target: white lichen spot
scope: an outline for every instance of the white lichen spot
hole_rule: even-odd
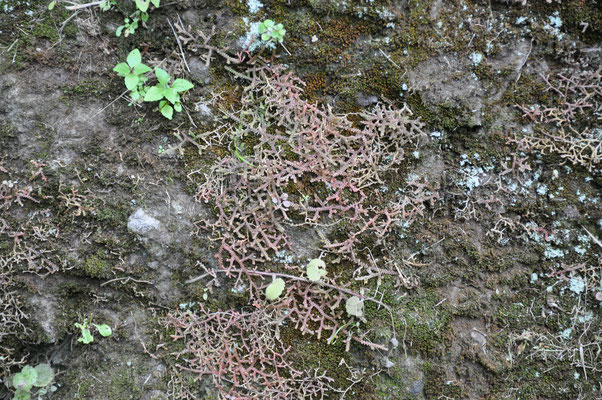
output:
[[[580,277],[574,277],[570,279],[569,284],[569,290],[570,290],[576,294],[580,294],[584,292],[585,290],[585,281]]]
[[[256,14],[260,9],[264,7],[264,5],[258,0],[247,0],[247,5],[251,14]]]

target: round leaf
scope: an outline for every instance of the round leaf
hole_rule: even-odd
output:
[[[13,385],[17,390],[21,390],[28,391],[32,388],[35,383],[37,379],[37,372],[33,367],[29,366],[25,366],[22,370],[13,377]]]
[[[175,111],[180,112],[182,111],[182,106],[180,102],[176,102],[174,105],[174,107]]]
[[[170,77],[168,73],[164,70],[158,67],[155,67],[155,74],[158,80],[161,84],[165,84],[169,83]]]
[[[275,23],[274,22],[273,20],[267,19],[262,23],[267,27],[265,28],[268,28],[273,27]]]
[[[363,316],[363,302],[360,298],[356,296],[353,296],[346,300],[346,311],[349,315],[359,317],[357,318],[362,318]]]
[[[53,9],[55,5],[55,1],[51,1],[48,6],[48,10],[53,10]]]
[[[325,268],[325,264],[323,260],[317,259],[311,260],[306,269],[306,273],[309,280],[313,282],[319,281],[327,272],[324,268]]]
[[[37,387],[46,387],[51,383],[54,378],[54,372],[49,364],[41,364],[37,366],[36,365],[35,369],[37,376],[36,382],[33,384]]]
[[[31,395],[28,391],[18,390],[17,390],[14,397],[13,396],[13,400],[29,400],[31,399]]]
[[[268,33],[264,33],[261,35],[261,39],[264,41],[266,41],[270,40],[270,35]]]
[[[94,324],[94,325],[100,334],[104,337],[106,337],[111,336],[112,332],[112,330],[110,326],[106,324],[102,324],[100,325]]]
[[[119,76],[123,76],[124,77],[129,74],[130,74],[131,71],[129,65],[126,63],[120,63],[114,67],[113,71],[117,72]]]
[[[266,32],[267,28],[264,24],[265,23],[260,23],[258,26],[258,33],[260,34],[264,34],[262,33]]]
[[[274,300],[278,298],[282,293],[284,289],[285,285],[285,284],[284,280],[280,278],[275,278],[266,289],[266,295],[267,299],[272,300]]]
[[[138,49],[134,49],[128,54],[127,59],[127,63],[132,69],[136,66],[141,63],[141,54],[139,50]]]

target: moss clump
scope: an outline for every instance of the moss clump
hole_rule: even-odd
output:
[[[138,368],[131,366],[123,366],[113,377],[111,381],[110,386],[108,389],[108,398],[112,400],[137,399],[140,399],[142,394],[140,386],[137,383],[137,377],[139,374]]]
[[[83,267],[84,272],[89,276],[95,278],[106,278],[110,276],[112,269],[111,265],[107,261],[103,252],[99,250],[94,254],[86,258]]]

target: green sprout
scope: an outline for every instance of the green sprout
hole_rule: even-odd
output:
[[[35,367],[27,365],[19,372],[12,376],[12,379],[7,379],[6,382],[7,387],[11,387],[15,389],[15,395],[12,399],[19,400],[30,400],[32,394],[37,394],[39,398],[46,393],[55,391],[57,388],[54,386],[50,386],[54,379],[54,372],[49,364],[40,364]],[[37,391],[32,390],[34,387],[38,388]]]
[[[144,95],[144,84],[148,79],[143,75],[152,70],[151,68],[141,62],[141,54],[138,49],[134,49],[128,54],[126,63],[121,63],[114,67],[113,71],[115,71],[119,76],[124,77],[125,86],[130,92],[130,96],[135,102]]]
[[[81,342],[85,344],[89,344],[94,340],[89,327],[89,323],[87,319],[83,319],[85,320],[81,323],[75,323],[75,326],[80,329],[82,337],[78,338],[78,342]],[[111,336],[112,330],[109,325],[105,324],[98,325],[96,324],[92,324],[103,337]]]
[[[261,39],[265,42],[276,41],[274,42],[282,43],[286,31],[281,23],[276,24],[273,20],[267,19],[258,25],[258,32],[261,36]]]
[[[138,49],[134,49],[128,54],[126,62],[118,64],[113,70],[120,76],[123,77],[127,89],[130,90],[130,96],[134,102],[138,101],[142,99],[146,102],[159,101],[159,109],[164,117],[172,120],[174,111],[182,112],[182,106],[180,100],[180,93],[191,89],[195,86],[187,80],[183,79],[175,79],[170,85],[171,77],[167,72],[156,66],[154,70],[158,83],[154,86],[149,87],[144,85],[148,79],[145,75],[153,69],[142,63],[141,53]]]
[[[147,22],[149,17],[148,12],[149,7],[151,3],[157,8],[160,6],[160,0],[134,0],[137,8],[135,12],[128,17],[124,18],[124,25],[119,26],[116,31],[116,36],[120,37],[123,31],[124,37],[126,37],[135,33],[140,21]]]
[[[179,92],[184,92],[195,87],[192,83],[184,79],[175,79],[171,85],[169,84],[171,79],[170,75],[164,70],[158,67],[155,67],[155,74],[159,84],[148,88],[144,97],[144,101],[150,102],[155,101],[159,101],[159,109],[164,116],[171,120],[173,116],[174,109],[178,112],[182,111]]]

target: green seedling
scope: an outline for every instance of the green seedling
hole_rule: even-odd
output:
[[[145,74],[151,71],[151,68],[141,62],[141,54],[138,49],[134,49],[128,54],[126,63],[121,63],[114,67],[113,71],[115,71],[119,76],[124,77],[125,86],[130,92],[130,96],[133,101],[137,101],[145,94],[144,87],[144,83],[149,79],[145,77]]]
[[[128,37],[130,34],[134,34],[139,25],[140,21],[144,23],[148,21],[149,16],[148,11],[150,4],[153,4],[157,9],[160,4],[160,0],[135,0],[136,7],[137,7],[136,11],[129,16],[124,19],[124,25],[119,26],[116,31],[116,36],[121,36],[123,32],[124,37]]]
[[[258,32],[261,36],[261,38],[264,42],[268,42],[272,41],[282,43],[286,31],[281,23],[276,24],[273,20],[267,19],[258,25]]]
[[[170,86],[171,77],[166,71],[158,67],[155,67],[155,74],[158,81],[157,85],[148,88],[144,96],[144,101],[148,102],[159,101],[159,110],[161,111],[162,115],[171,120],[173,117],[173,111],[182,112],[181,98],[179,93],[184,92],[195,87],[192,83],[184,79],[175,79]]]
[[[40,364],[35,367],[25,366],[21,371],[14,375],[6,381],[6,385],[10,388],[12,386],[15,390],[15,395],[12,399],[19,400],[30,400],[32,394],[37,394],[39,399],[43,395],[49,392],[54,392],[57,388],[54,386],[50,386],[54,379],[54,372],[49,364]],[[34,387],[38,389],[34,392]]]
[[[82,337],[78,338],[78,342],[82,342],[83,344],[87,344],[92,343],[94,339],[92,335],[89,327],[89,323],[87,319],[84,319],[83,323],[75,323],[75,326],[80,329]],[[92,324],[103,337],[111,336],[112,330],[109,325],[103,324],[99,325],[95,324]]]

